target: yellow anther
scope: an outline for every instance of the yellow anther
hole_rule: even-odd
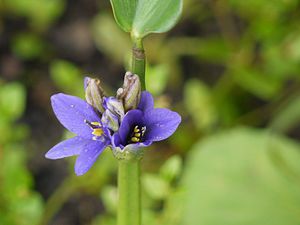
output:
[[[97,128],[93,129],[93,130],[92,134],[96,136],[101,136],[103,134],[103,130],[100,128]]]
[[[102,125],[98,122],[91,122],[91,124],[96,126],[100,126]]]
[[[139,130],[137,125],[136,127],[135,125],[134,129],[134,133],[136,133],[140,132],[140,128]]]
[[[141,138],[141,133],[134,133],[134,136],[139,138],[140,136]]]
[[[132,137],[131,140],[133,142],[139,142],[140,140],[140,139],[136,137]]]

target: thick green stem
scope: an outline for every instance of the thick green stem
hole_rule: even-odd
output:
[[[143,90],[145,90],[146,86],[145,85],[145,53],[143,47],[142,39],[135,39],[133,40],[132,57],[132,63],[131,68],[132,72],[138,75],[139,75],[141,83],[142,89]]]
[[[118,164],[118,195],[119,197],[118,206],[117,225],[141,225],[141,201],[140,178],[140,165],[141,157],[134,156],[131,158],[119,159]],[[142,90],[145,90],[145,56],[142,39],[132,38],[133,45],[132,52],[132,62],[130,70],[136,74],[140,77],[141,85]]]
[[[140,159],[135,159],[133,160],[119,160],[118,179],[118,189],[119,193],[118,212],[117,225],[141,225],[141,203],[140,180]]]

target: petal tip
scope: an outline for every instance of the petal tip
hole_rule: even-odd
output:
[[[53,159],[53,158],[49,152],[48,152],[44,155],[45,157],[45,158],[49,159]]]
[[[84,175],[87,171],[77,171],[75,168],[75,172],[76,176],[80,176]]]
[[[49,159],[54,160],[61,158],[63,157],[59,157],[59,155],[57,153],[50,150],[45,154],[45,158]]]
[[[58,101],[61,97],[65,96],[66,95],[62,93],[59,93],[52,95],[50,98],[51,103],[53,104]]]

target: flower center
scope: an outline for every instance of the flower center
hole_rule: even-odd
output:
[[[90,122],[86,120],[83,121],[93,130],[92,133],[94,135],[93,140],[97,140],[97,137],[99,137],[103,135],[104,134],[101,124],[98,122]]]
[[[134,143],[141,142],[142,138],[143,138],[146,131],[146,126],[141,127],[137,125],[136,125],[133,130],[131,134],[129,142],[132,143]]]

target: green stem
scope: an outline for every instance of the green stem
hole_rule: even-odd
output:
[[[118,189],[119,193],[118,212],[117,225],[141,225],[141,201],[140,194],[141,196],[140,187],[140,160],[135,159],[133,160],[119,160],[118,179]]]
[[[146,89],[145,80],[145,53],[144,51],[142,39],[133,39],[132,58],[132,63],[131,68],[132,72],[140,76],[141,86],[142,90],[144,90]]]
[[[134,156],[135,157],[124,159],[119,159],[118,164],[118,194],[119,198],[118,205],[117,221],[117,225],[141,225],[141,201],[140,178],[140,164],[141,158]],[[141,85],[142,90],[145,90],[145,56],[142,39],[138,39],[133,37],[132,40],[133,41],[132,56],[131,72],[135,73],[140,77]]]

